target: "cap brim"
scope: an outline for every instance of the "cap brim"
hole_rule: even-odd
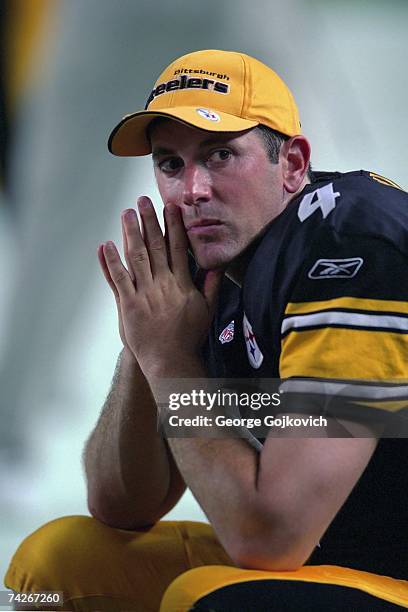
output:
[[[199,113],[197,107],[175,107],[167,110],[141,111],[125,116],[111,133],[108,142],[108,147],[110,152],[118,156],[139,156],[151,154],[151,146],[146,134],[146,130],[150,122],[156,117],[165,117],[202,130],[216,132],[234,132],[243,131],[257,126],[260,122],[243,119],[220,111],[211,111],[216,119],[209,119]]]

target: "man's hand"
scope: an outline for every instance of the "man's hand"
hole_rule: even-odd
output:
[[[123,244],[127,265],[126,269],[113,242],[108,242],[99,248],[99,257],[102,269],[115,297],[118,308],[120,333],[125,346],[129,347],[146,376],[172,364],[173,368],[186,359],[197,357],[201,345],[205,339],[214,313],[216,298],[222,275],[222,271],[211,271],[206,274],[202,292],[197,289],[192,281],[188,266],[188,242],[178,206],[169,204],[165,209],[166,237],[162,234],[152,202],[148,197],[140,197],[138,203],[143,229],[143,237],[134,209],[125,210],[122,216]]]
[[[127,342],[124,329],[121,310],[119,293],[113,280],[110,274],[106,261],[104,253],[104,246],[102,243],[98,248],[97,252],[100,265],[105,278],[109,285],[114,295],[117,308],[118,316],[118,320],[119,332],[121,340],[127,353],[133,355]]]

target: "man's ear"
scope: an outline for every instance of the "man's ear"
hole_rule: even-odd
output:
[[[301,187],[308,170],[311,152],[311,147],[309,142],[304,136],[300,135],[291,138],[282,144],[280,154],[282,157],[282,165],[283,185],[287,192],[292,193],[296,193]]]

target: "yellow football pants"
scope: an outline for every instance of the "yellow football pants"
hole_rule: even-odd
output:
[[[5,578],[5,586],[19,592],[64,591],[65,603],[61,610],[117,612],[127,610],[142,612],[158,612],[164,592],[171,582],[182,573],[199,566],[221,564],[232,566],[232,562],[218,542],[211,527],[203,523],[184,521],[175,522],[161,521],[149,530],[131,531],[111,528],[92,518],[84,516],[72,516],[61,518],[48,523],[26,538],[15,553]]]
[[[408,607],[408,582],[334,566],[306,566],[294,572],[270,572],[238,569],[233,563],[219,543],[211,527],[207,524],[187,521],[163,521],[146,530],[130,531],[111,528],[90,517],[72,516],[58,519],[46,524],[24,540],[13,557],[5,578],[5,586],[18,592],[64,591],[65,603],[61,610],[116,612],[187,612],[195,601],[221,587],[251,580],[287,580],[296,580],[354,587],[390,602]]]

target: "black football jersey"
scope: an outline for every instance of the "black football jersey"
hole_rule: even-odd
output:
[[[286,380],[282,388],[287,393],[298,394],[304,404],[309,396],[314,399],[320,393],[342,399],[340,416],[364,421],[381,416],[385,412],[403,414],[408,395],[408,194],[384,178],[365,170],[347,173],[318,173],[313,183],[305,188],[270,225],[260,241],[247,269],[241,294],[230,284],[225,283],[218,315],[212,331],[211,346],[211,374],[215,376],[279,378]],[[222,332],[234,320],[234,339],[223,343]]]
[[[406,405],[408,378],[408,195],[392,182],[374,173],[361,170],[347,173],[315,173],[314,181],[304,189],[270,225],[260,239],[246,272],[242,290],[226,279],[223,285],[219,305],[206,348],[206,361],[210,376],[236,378],[282,378],[287,396],[293,398],[298,413],[307,405],[305,398],[318,396],[329,388],[333,394],[342,396],[341,409],[344,417],[363,421],[378,413],[403,413]],[[404,492],[408,487],[408,439],[380,439],[369,465],[308,562],[312,564],[336,564],[408,579],[408,563],[405,538],[408,510]]]

